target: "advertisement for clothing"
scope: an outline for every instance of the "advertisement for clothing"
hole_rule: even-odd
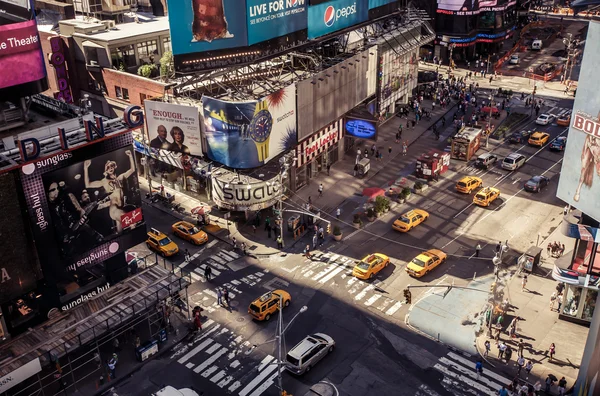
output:
[[[247,46],[246,15],[246,8],[240,0],[180,0],[168,2],[168,8],[171,38],[173,53],[175,55]]]
[[[335,0],[329,2],[309,7],[308,14],[308,38],[313,39],[364,22],[368,19],[369,3],[365,0]]]
[[[282,36],[307,28],[307,0],[246,0],[247,11],[248,45],[252,45],[256,43]]]
[[[201,138],[200,131],[199,111],[198,107],[192,106],[173,104],[146,100],[144,103],[146,119],[146,124],[151,148],[171,151],[184,154],[202,156]]]
[[[206,141],[207,145],[206,149],[208,158],[229,167],[243,169],[258,167],[267,163],[282,152],[291,149],[297,143],[296,128],[296,89],[294,83],[257,101],[237,102],[229,102],[206,96],[202,97]]]
[[[569,130],[557,193],[559,198],[597,220],[600,221],[600,160],[600,97],[597,93],[597,66],[600,62],[600,24],[592,22],[589,27],[586,43],[595,47],[584,52],[580,74],[579,84],[573,110],[571,125]]]

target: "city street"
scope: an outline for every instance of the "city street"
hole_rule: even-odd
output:
[[[284,289],[292,295],[292,304],[284,310],[284,322],[291,319],[303,305],[307,307],[285,334],[284,353],[307,335],[322,332],[336,340],[335,350],[301,378],[283,371],[283,388],[290,393],[302,395],[313,385],[321,381],[333,384],[341,394],[353,395],[376,394],[437,395],[491,394],[510,380],[487,369],[484,378],[477,380],[473,371],[475,356],[475,334],[481,325],[480,314],[485,308],[493,271],[492,258],[496,241],[508,241],[511,250],[504,256],[504,266],[515,264],[517,253],[536,243],[538,234],[541,242],[556,225],[563,207],[555,197],[556,185],[562,154],[548,150],[548,144],[556,137],[566,135],[566,127],[534,125],[533,119],[520,129],[547,131],[552,137],[542,148],[489,141],[489,150],[501,159],[487,171],[478,170],[468,163],[453,160],[449,170],[432,187],[359,230],[347,233],[341,243],[328,242],[309,259],[298,253],[280,254],[259,258],[243,257],[229,244],[212,238],[202,247],[191,246],[171,235],[183,251],[189,249],[191,262],[184,261],[182,253],[165,263],[192,275],[193,283],[188,291],[191,306],[199,305],[205,308],[204,331],[191,341],[180,343],[171,351],[147,364],[115,390],[118,395],[132,395],[155,391],[166,385],[197,388],[207,395],[231,394],[259,396],[277,394],[277,344],[273,342],[277,319],[263,323],[250,319],[246,309],[252,301],[269,290]],[[429,131],[411,146],[411,157],[398,156],[381,172],[368,181],[375,186],[412,173],[414,157],[428,148],[438,146],[443,149],[453,128],[448,126],[437,143]],[[502,195],[488,208],[473,206],[471,195],[457,194],[453,185],[464,175],[481,176],[484,185],[499,188]],[[413,279],[403,269],[418,252],[437,247],[448,254],[448,261],[423,278]],[[373,252],[385,253],[392,262],[371,281],[362,281],[350,275],[355,261]],[[391,229],[391,223],[402,213],[413,208],[425,209],[430,215],[428,221],[407,233],[399,233]],[[147,204],[144,213],[150,226],[166,232],[177,219]],[[550,178],[549,186],[536,195],[523,191],[523,184],[533,175],[544,175]],[[516,171],[501,170],[500,161],[511,152],[523,153],[527,158],[525,165]],[[541,112],[559,115],[570,109],[572,101],[547,99]],[[226,286],[230,291],[231,304],[228,309],[216,303],[216,286]],[[403,290],[409,285],[426,287],[412,289],[412,305],[404,304]],[[452,284],[484,291],[438,288],[430,286]],[[212,268],[214,279],[207,283],[203,276],[206,265]],[[482,245],[481,258],[473,257],[478,243]],[[348,214],[353,208],[350,199],[343,205]],[[146,246],[138,246],[140,255],[148,254]],[[518,108],[520,99],[513,99],[513,106]],[[292,251],[301,250],[301,242]]]

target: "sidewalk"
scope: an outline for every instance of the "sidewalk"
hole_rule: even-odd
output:
[[[497,358],[498,350],[492,338],[490,355],[483,359],[510,380],[516,376],[517,344],[521,338],[525,342],[524,358],[533,362],[533,369],[529,375],[522,371],[521,378],[532,384],[541,381],[543,390],[547,374],[552,374],[558,378],[565,377],[568,389],[575,383],[589,329],[584,326],[558,319],[557,309],[550,310],[550,297],[556,289],[557,282],[552,278],[551,274],[555,259],[549,256],[545,248],[548,243],[556,241],[565,244],[567,256],[572,250],[574,240],[563,235],[557,227],[539,245],[544,248],[540,265],[528,278],[526,289],[522,292],[521,287],[522,276],[514,274],[505,288],[510,305],[508,312],[503,322],[503,330],[500,339],[513,348],[513,355],[509,364]],[[517,327],[517,337],[512,339],[506,334],[510,323],[515,316],[522,318]],[[484,343],[488,338],[486,329],[476,338],[476,344],[479,354],[483,356],[485,349]],[[556,347],[556,354],[553,360],[549,362],[548,348],[552,342]],[[555,385],[551,390],[551,394],[559,394]]]

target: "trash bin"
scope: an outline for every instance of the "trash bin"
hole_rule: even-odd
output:
[[[138,361],[142,362],[146,360],[158,352],[158,340],[152,340],[145,343],[136,349],[136,357]]]

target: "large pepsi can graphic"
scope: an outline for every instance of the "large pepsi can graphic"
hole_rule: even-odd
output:
[[[368,2],[365,0],[336,0],[321,4],[308,7],[308,38],[313,39],[350,27],[368,20]]]

